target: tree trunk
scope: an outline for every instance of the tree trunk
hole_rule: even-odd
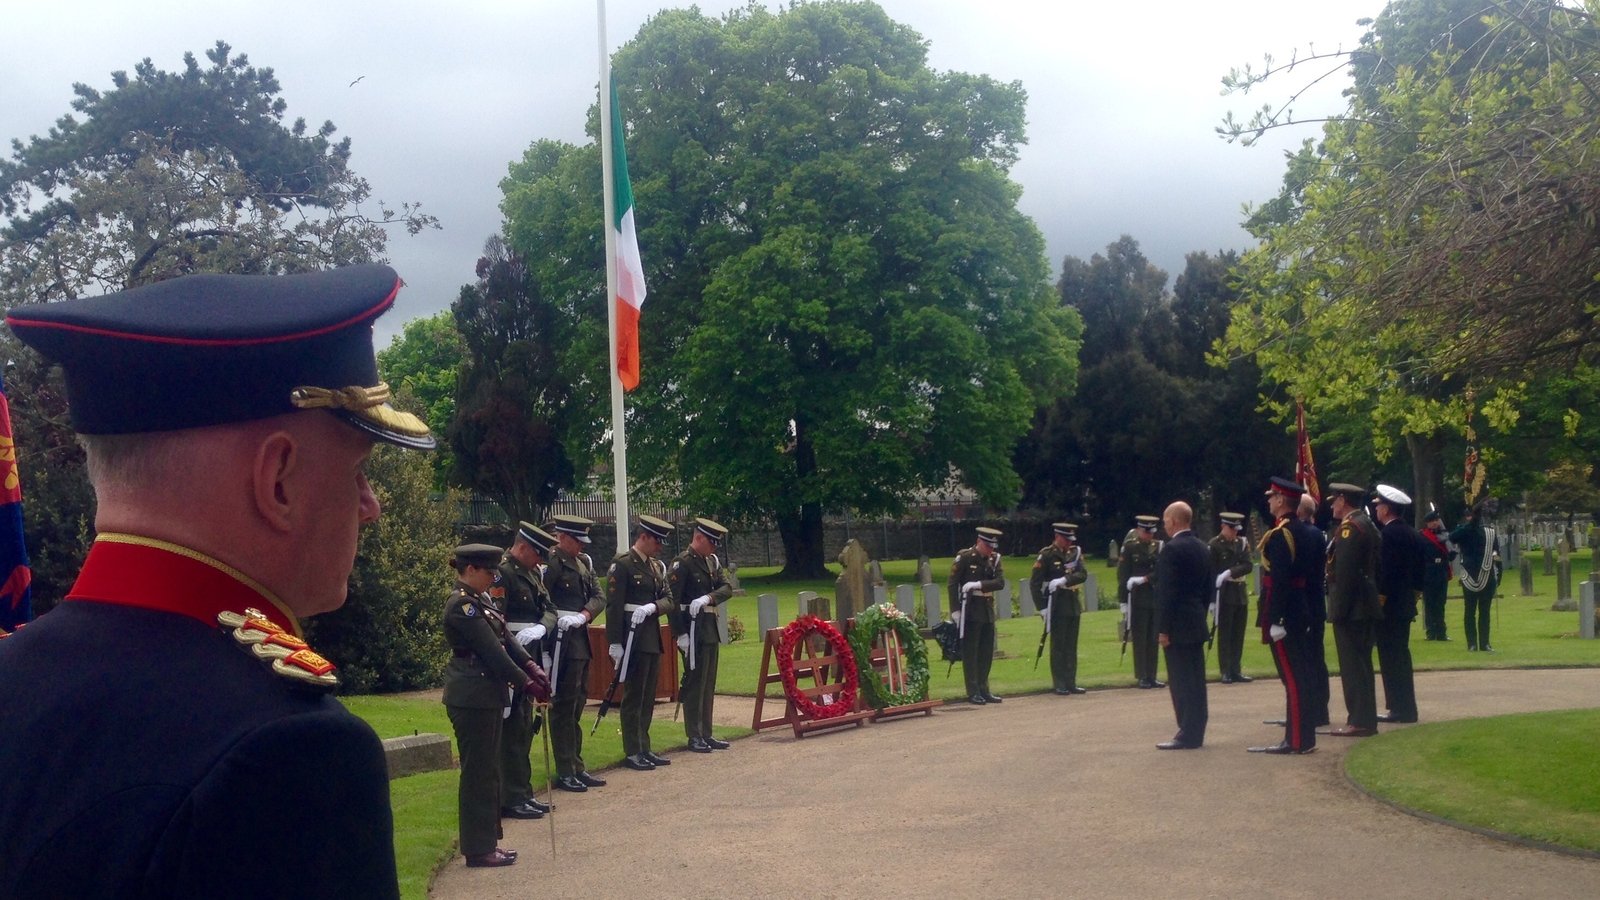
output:
[[[1407,446],[1411,456],[1414,488],[1413,497],[1414,504],[1413,525],[1420,528],[1431,504],[1442,505],[1444,498],[1444,434],[1441,430],[1425,436],[1410,434],[1406,435]]]
[[[804,502],[780,511],[775,516],[784,547],[785,565],[779,576],[788,579],[813,579],[826,578],[830,575],[824,563],[822,507],[819,502]],[[809,431],[803,417],[795,416],[795,443],[793,448],[796,487],[804,486],[815,476],[816,464],[814,449],[809,438]]]

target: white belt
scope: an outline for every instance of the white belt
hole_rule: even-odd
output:
[[[624,612],[633,612],[648,604],[626,604],[622,607]]]
[[[533,622],[507,622],[508,630],[514,633],[519,632],[525,629],[530,628],[539,623]]]

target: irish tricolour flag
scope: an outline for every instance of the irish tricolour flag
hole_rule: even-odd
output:
[[[623,127],[614,81],[611,85],[611,108],[612,164],[615,220],[610,224],[614,230],[617,280],[616,313],[617,364],[619,380],[626,391],[638,386],[640,375],[638,328],[641,308],[646,296],[646,288],[637,240],[634,207],[624,148]]]

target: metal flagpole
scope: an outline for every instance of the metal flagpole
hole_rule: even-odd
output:
[[[598,34],[600,69],[599,86],[600,108],[600,147],[602,162],[605,251],[609,348],[609,367],[611,394],[616,545],[619,551],[628,546],[629,515],[627,485],[626,446],[624,423],[624,393],[618,371],[618,329],[616,303],[618,294],[617,245],[613,175],[611,107],[609,52],[606,34],[605,0],[597,0]]]

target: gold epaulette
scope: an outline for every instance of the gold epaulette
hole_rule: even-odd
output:
[[[290,680],[297,686],[328,692],[337,687],[336,666],[310,648],[304,640],[288,632],[253,608],[247,608],[243,614],[227,611],[218,614],[219,625],[243,646],[248,647],[256,658],[268,663],[274,673]]]

